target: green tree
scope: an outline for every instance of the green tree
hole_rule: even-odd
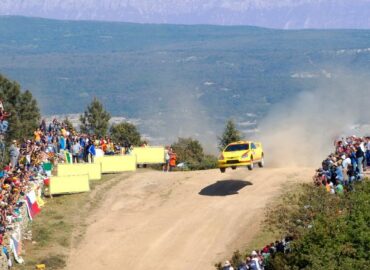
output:
[[[223,133],[221,137],[219,137],[219,146],[220,150],[222,150],[229,144],[236,141],[240,141],[241,139],[241,135],[240,131],[238,131],[235,124],[233,120],[228,120],[228,122],[227,122]]]
[[[21,91],[20,86],[17,82],[11,81],[4,77],[5,76],[0,75],[0,98],[3,102],[4,107],[5,111],[11,114],[8,119],[9,123],[9,129],[7,133],[6,140],[9,143],[11,140],[16,139],[18,140],[31,137],[36,129],[39,125],[40,119],[40,113],[37,102],[33,97],[31,92],[27,90],[23,92]]]
[[[178,138],[178,141],[173,144],[171,146],[176,153],[177,155],[178,160],[184,162],[191,164],[195,164],[201,162],[204,156],[204,153],[203,148],[199,141],[191,138]]]
[[[88,105],[83,115],[80,116],[80,121],[81,123],[80,128],[82,133],[84,133],[101,137],[105,136],[107,133],[111,116],[104,108],[101,102],[96,98],[94,98],[90,105]]]
[[[294,198],[288,195],[289,201],[289,205],[281,204],[268,215],[269,224],[283,232],[293,235],[295,238],[291,245],[292,252],[288,254],[282,254],[276,257],[271,261],[272,269],[310,269],[314,270],[325,269],[370,269],[370,233],[369,229],[370,225],[370,182],[359,183],[355,187],[355,191],[339,196],[328,194],[325,190],[312,186],[305,186],[302,193]]]
[[[75,131],[74,127],[72,123],[67,116],[62,122],[66,127],[68,131],[73,132]]]
[[[198,140],[190,138],[178,138],[178,141],[172,144],[171,148],[176,152],[178,161],[181,162],[185,162],[189,168],[189,169],[194,170],[198,170],[211,169],[217,167],[217,158],[211,155],[205,155],[203,148],[201,144]]]
[[[133,144],[131,145],[139,146],[141,143],[141,137],[140,133],[135,125],[131,123],[127,122],[121,122],[123,123],[116,124],[111,126],[110,131],[110,135],[113,141],[117,143],[122,143],[127,142]]]

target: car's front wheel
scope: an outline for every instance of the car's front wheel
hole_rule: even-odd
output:
[[[250,165],[247,166],[249,170],[253,170],[254,166],[253,159],[251,159],[251,161]]]
[[[233,169],[231,170],[236,170],[237,167],[235,166],[230,167]]]
[[[220,168],[220,172],[223,173],[225,173],[226,169],[227,168]]]

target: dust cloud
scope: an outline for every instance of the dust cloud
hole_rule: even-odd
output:
[[[178,137],[186,138],[190,137],[199,140],[207,153],[212,153],[212,149],[216,149],[216,141],[217,143],[216,135],[213,131],[213,126],[212,121],[207,112],[205,107],[200,103],[195,90],[189,89],[180,89],[177,87],[171,91],[174,98],[168,100],[164,107],[166,113],[163,115],[167,116],[163,120],[163,124],[162,128],[165,133],[166,137],[170,139],[170,141],[176,141]]]
[[[274,107],[264,120],[261,121],[259,139],[263,142],[266,155],[266,161],[272,166],[282,167],[297,166],[318,166],[325,157],[333,151],[333,140],[339,137],[347,135],[367,135],[370,131],[364,124],[368,123],[370,119],[370,85],[368,77],[359,75],[350,75],[344,72],[335,72],[330,79],[320,82],[320,86],[315,90],[308,92],[304,92]],[[356,125],[365,127],[360,131],[354,128]]]

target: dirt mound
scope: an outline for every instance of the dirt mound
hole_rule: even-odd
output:
[[[165,173],[152,171],[136,174],[122,181],[109,193],[105,202],[91,215],[85,238],[76,249],[72,250],[67,269],[75,270],[132,269],[136,270],[145,269],[214,269],[214,263],[227,256],[236,248],[240,248],[254,237],[259,230],[265,207],[278,194],[284,183],[310,181],[313,169],[300,169],[296,168],[278,169],[263,168],[250,172],[246,169],[240,169],[222,174],[217,170],[194,172]]]

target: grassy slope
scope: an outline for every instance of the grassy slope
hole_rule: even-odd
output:
[[[103,200],[105,192],[111,188],[121,180],[124,179],[124,176],[110,175],[104,175],[101,181],[96,181],[91,183],[92,192],[63,196],[59,196],[46,200],[46,205],[43,209],[41,214],[36,217],[33,222],[31,227],[33,232],[33,242],[25,241],[25,253],[23,256],[26,262],[24,265],[15,265],[16,269],[22,270],[25,269],[34,269],[35,265],[41,263],[45,263],[48,269],[61,269],[65,267],[66,263],[71,247],[77,244],[84,234],[84,229],[87,227],[86,220],[88,216],[99,204]]]

